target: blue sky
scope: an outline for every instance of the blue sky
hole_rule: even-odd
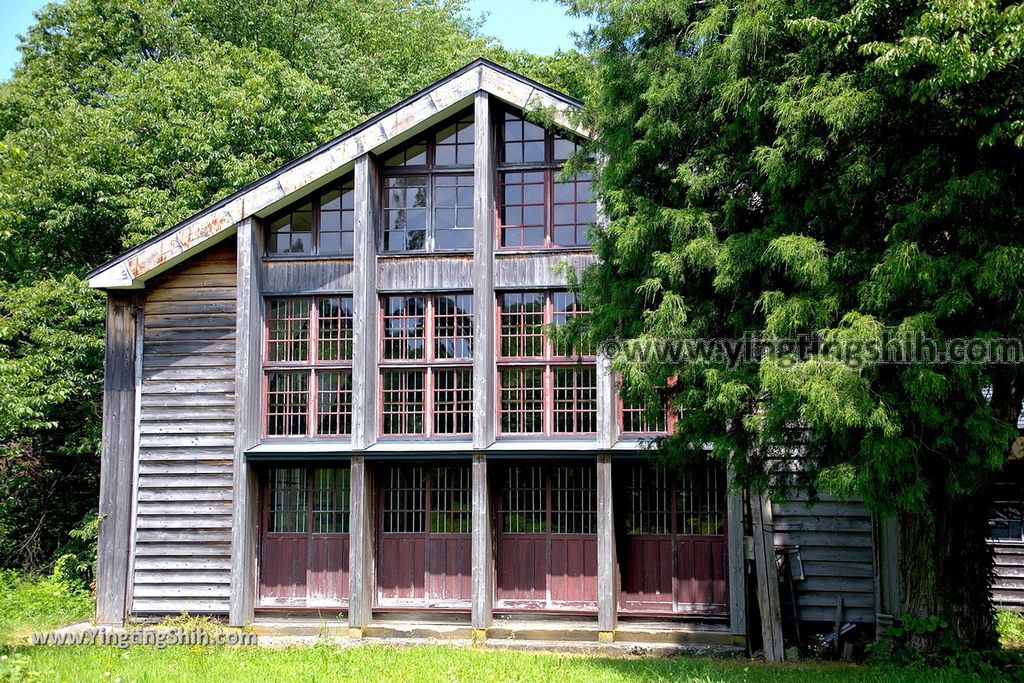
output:
[[[586,26],[586,22],[575,18],[566,16],[562,8],[550,0],[469,0],[473,16],[489,13],[484,29],[486,33],[499,37],[508,48],[529,50],[543,54],[549,54],[560,48],[566,49],[575,46],[571,31],[581,32]],[[46,4],[46,0],[0,0],[0,79],[7,78],[19,57],[17,35],[25,32],[33,20],[32,12]]]

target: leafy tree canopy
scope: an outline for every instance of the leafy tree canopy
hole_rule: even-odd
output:
[[[854,0],[599,0],[570,3],[598,20],[589,42],[598,67],[587,113],[607,156],[598,183],[611,223],[596,238],[601,263],[586,273],[581,285],[594,310],[592,334],[624,341],[613,362],[629,390],[643,397],[664,386],[681,415],[676,434],[663,445],[670,454],[689,456],[711,443],[719,456],[731,458],[742,482],[783,495],[796,442],[802,455],[805,484],[815,491],[862,495],[877,511],[899,515],[905,609],[918,617],[941,613],[966,642],[991,644],[993,635],[987,584],[991,561],[986,543],[987,488],[1008,457],[1024,390],[1020,364],[881,363],[866,352],[894,331],[932,339],[1024,337],[1024,153],[1024,7],[994,0]],[[657,340],[740,338],[745,334],[847,343],[848,362],[827,351],[769,354],[758,362],[735,365],[711,359],[661,362],[627,353]]]
[[[43,562],[95,499],[101,378],[102,296],[88,291],[80,279],[90,268],[161,231],[477,57],[485,55],[569,91],[580,90],[587,63],[576,53],[560,53],[549,59],[503,49],[496,41],[481,35],[463,0],[70,0],[45,6],[21,42],[21,60],[11,79],[0,84],[0,362],[3,390],[0,405],[0,564]],[[32,533],[42,518],[53,525],[45,535]],[[64,476],[74,466],[84,473],[79,479]],[[59,478],[74,484],[53,488]]]

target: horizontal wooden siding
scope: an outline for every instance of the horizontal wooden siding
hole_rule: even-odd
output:
[[[144,318],[137,505],[135,535],[132,613],[227,613],[229,596],[232,508],[232,472],[235,404],[236,270],[235,239],[231,239],[156,280],[147,291]]]

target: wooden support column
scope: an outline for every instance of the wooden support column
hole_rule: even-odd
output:
[[[610,357],[603,353],[599,353],[597,357],[596,369],[597,377],[597,431],[598,447],[603,448],[611,448],[618,439],[617,396],[614,375],[612,371]]]
[[[353,341],[353,427],[352,446],[355,451],[366,449],[376,443],[378,431],[377,390],[378,384],[378,341],[377,337],[378,305],[376,282],[376,230],[379,214],[379,189],[377,165],[372,155],[364,154],[356,159],[354,179],[354,207],[353,312],[354,318]],[[351,460],[350,485],[350,576],[348,620],[352,635],[361,636],[362,630],[371,620],[375,594],[372,475],[364,456],[354,453]]]
[[[764,653],[767,661],[780,663],[784,658],[784,651],[781,618],[780,595],[777,563],[774,550],[773,521],[770,499],[764,494],[752,494],[750,499],[753,541],[756,570],[756,589],[759,606]]]
[[[141,337],[141,314],[143,298],[136,293],[108,292],[105,338],[105,359],[99,513],[100,521],[97,551],[96,600],[95,621],[102,625],[121,625],[125,622],[128,609],[129,575],[136,441],[135,423],[138,375],[137,370],[138,341]]]
[[[616,560],[611,456],[607,454],[597,456],[597,505],[598,613],[599,639],[603,641],[614,641],[614,633],[617,623],[618,601],[618,588]]]
[[[353,404],[352,409],[353,429],[352,446],[358,451],[376,443],[378,429],[377,392],[378,370],[377,347],[378,303],[376,285],[376,229],[379,213],[379,186],[376,162],[370,154],[363,154],[355,162],[354,197],[353,320]]]
[[[473,297],[474,348],[473,365],[474,419],[473,436],[474,448],[483,449],[494,443],[496,426],[496,374],[494,354],[495,338],[494,249],[496,237],[496,194],[495,147],[489,97],[486,92],[478,92],[475,97],[474,116],[475,145],[474,150],[474,226]]]
[[[472,626],[477,635],[486,637],[486,630],[491,627],[493,622],[494,580],[493,532],[491,519],[486,454],[476,452],[473,456],[472,472]]]
[[[363,455],[353,455],[351,460],[350,483],[350,578],[348,620],[351,635],[361,637],[363,628],[370,623],[375,590],[374,568],[373,516],[372,495],[373,485],[371,473]]]
[[[746,614],[745,555],[743,531],[743,500],[741,491],[734,490],[734,471],[731,465],[727,468],[727,485],[726,498],[727,512],[727,551],[730,618],[730,631],[733,636],[734,644],[746,640]]]
[[[897,623],[902,612],[900,581],[898,560],[899,527],[897,519],[893,514],[881,518],[872,516],[875,525],[876,603],[876,639],[885,638],[887,633],[885,627]]]
[[[241,626],[253,620],[256,597],[256,552],[258,533],[258,483],[256,474],[245,458],[245,451],[259,443],[262,428],[261,407],[261,364],[260,353],[263,323],[263,308],[259,282],[260,226],[251,218],[239,222],[237,229],[236,349],[235,370],[235,440],[232,495],[233,509],[231,567],[231,587],[229,603],[229,623],[233,626]]]

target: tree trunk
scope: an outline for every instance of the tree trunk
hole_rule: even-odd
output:
[[[918,619],[937,616],[947,623],[947,628],[911,637],[912,647],[922,653],[932,652],[941,646],[944,635],[964,647],[983,649],[996,647],[998,642],[995,626],[995,616],[990,595],[993,567],[993,553],[986,540],[990,501],[984,490],[971,496],[933,501],[933,516],[905,512],[900,514],[900,548],[899,559],[903,596],[903,611]],[[939,485],[931,489],[941,491],[945,486]]]

